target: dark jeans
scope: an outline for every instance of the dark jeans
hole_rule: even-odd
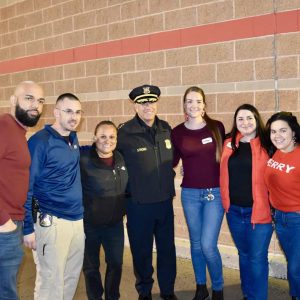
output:
[[[118,223],[117,225],[98,227],[85,223],[84,228],[86,237],[83,267],[83,272],[85,277],[86,291],[89,300],[97,300],[102,299],[103,292],[105,291],[105,300],[116,300],[120,298],[119,288],[121,279],[123,258],[124,242],[124,233],[123,222]],[[105,254],[105,260],[107,265],[106,270],[104,288],[103,287],[99,268],[100,266],[100,261],[99,257],[101,244],[103,246]]]
[[[19,221],[14,223],[18,224],[17,225],[17,229],[11,232],[4,233],[0,233],[0,300],[15,300],[19,299],[17,293],[17,274],[24,254],[22,246],[22,223],[23,222]]]
[[[151,291],[153,283],[152,275],[153,271],[152,261],[153,243],[155,239],[157,254],[157,276],[161,294],[167,295],[174,293],[174,285],[176,274],[176,255],[174,239],[174,216],[172,200],[157,203],[145,204],[140,204],[129,201],[127,211],[127,227],[131,250],[133,258],[134,271],[136,278],[136,289],[140,295],[148,295]]]
[[[275,210],[274,216],[275,226],[276,233],[287,260],[287,275],[289,283],[291,295],[300,298],[300,214],[295,212],[286,212]]]
[[[237,248],[238,249],[241,285],[244,296],[249,300],[268,300],[268,250],[273,230],[271,223],[263,224],[251,224],[252,207],[242,207],[234,205],[231,205],[229,211],[226,215],[228,224],[232,237]]]

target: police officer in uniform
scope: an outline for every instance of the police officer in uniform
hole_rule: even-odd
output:
[[[152,256],[153,242],[155,237],[157,256],[157,275],[161,298],[167,300],[178,300],[174,293],[174,286],[176,274],[176,257],[174,239],[174,215],[172,201],[175,194],[174,183],[174,172],[172,166],[172,145],[170,139],[171,128],[168,123],[157,118],[157,104],[160,94],[160,89],[156,86],[145,85],[135,88],[130,92],[129,97],[133,102],[136,113],[135,117],[120,126],[118,134],[118,150],[123,154],[129,175],[129,190],[130,198],[127,209],[127,230],[133,259],[134,271],[136,278],[136,288],[139,295],[139,300],[152,300],[151,291],[153,284],[152,273],[153,275]]]

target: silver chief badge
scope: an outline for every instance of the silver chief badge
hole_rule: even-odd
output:
[[[146,94],[150,94],[150,87],[143,87],[143,93]]]

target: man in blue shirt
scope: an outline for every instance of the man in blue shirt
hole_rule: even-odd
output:
[[[37,271],[34,299],[43,300],[49,299],[62,300],[73,299],[76,289],[83,261],[84,245],[82,194],[79,163],[79,145],[75,130],[80,122],[82,112],[80,101],[75,95],[69,93],[58,96],[54,110],[55,124],[47,125],[29,139],[28,144],[32,160],[30,172],[29,189],[25,206],[26,210],[24,225],[24,245],[32,249]],[[37,220],[33,219],[32,208],[37,209]]]

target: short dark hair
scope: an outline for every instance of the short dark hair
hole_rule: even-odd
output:
[[[271,156],[275,153],[276,149],[276,148],[271,141],[270,136],[271,128],[271,124],[276,121],[280,120],[281,121],[285,121],[294,133],[295,143],[300,143],[300,126],[298,122],[297,117],[292,114],[291,112],[282,111],[274,114],[269,118],[266,124],[266,130],[268,146],[268,151],[270,156]]]
[[[61,94],[60,97],[59,95],[56,101],[56,105],[59,102],[63,101],[66,97],[67,98],[71,100],[78,101],[80,102],[79,98],[73,94],[71,93],[63,93],[65,94]]]
[[[259,139],[262,147],[266,149],[267,151],[267,145],[265,133],[265,127],[261,117],[257,109],[252,105],[247,103],[239,106],[236,110],[234,116],[232,128],[230,132],[230,135],[232,139],[231,141],[231,145],[234,152],[237,148],[236,143],[236,139],[238,131],[236,123],[236,119],[237,115],[240,110],[247,110],[251,112],[253,114],[256,121],[256,135]]]
[[[98,130],[101,126],[106,125],[113,126],[115,129],[117,133],[118,130],[116,126],[112,121],[108,120],[102,120],[104,121],[100,121],[96,126],[94,131],[94,135],[96,135]]]

